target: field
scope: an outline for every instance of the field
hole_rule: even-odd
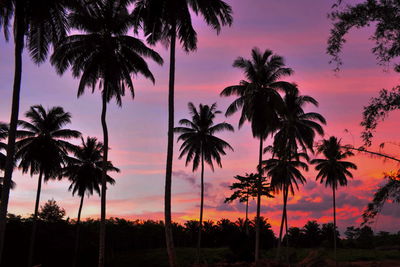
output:
[[[349,249],[338,249],[337,256],[338,262],[338,266],[376,266],[393,267],[400,266],[400,251],[396,250]],[[127,252],[117,255],[111,266],[114,267],[130,267],[134,266],[153,267],[168,267],[165,249],[156,249],[154,250],[147,250]],[[289,260],[292,266],[335,266],[333,259],[333,252],[325,249],[289,249]],[[243,262],[239,263],[230,262],[233,256],[231,251],[227,248],[206,248],[202,250],[204,259],[203,264],[197,266],[252,266],[252,264]],[[196,249],[192,248],[177,248],[177,255],[179,266],[184,267],[196,266],[194,264],[196,257]],[[280,265],[275,262],[275,250],[263,251],[263,263],[259,266],[287,266],[286,261],[286,249],[282,248],[282,263]]]

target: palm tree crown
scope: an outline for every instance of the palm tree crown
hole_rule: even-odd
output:
[[[32,58],[36,63],[40,63],[44,62],[48,54],[50,44],[55,44],[66,35],[66,33],[69,27],[68,23],[67,14],[68,1],[62,0],[55,0],[51,1],[47,0],[5,0],[1,2],[0,9],[0,26],[3,26],[3,30],[7,41],[9,37],[9,27],[12,23],[11,20],[14,19],[13,28],[14,35],[21,34],[26,37],[26,44]],[[72,4],[73,0],[68,2]],[[17,39],[17,36],[13,36]]]
[[[357,166],[353,162],[344,161],[344,159],[354,155],[351,151],[343,151],[340,141],[336,137],[332,136],[327,140],[323,140],[322,144],[318,148],[317,152],[324,155],[325,159],[315,159],[311,160],[311,163],[316,165],[315,169],[319,172],[317,176],[317,180],[319,179],[321,183],[325,183],[325,186],[337,189],[338,185],[343,186],[347,186],[347,177],[353,178],[353,176],[349,169],[357,169]]]
[[[277,192],[284,190],[285,185],[289,189],[292,194],[294,194],[294,190],[299,188],[298,185],[299,183],[303,184],[306,182],[306,178],[302,174],[301,170],[308,171],[308,164],[300,160],[304,158],[307,162],[309,159],[306,153],[300,153],[295,155],[295,157],[289,160],[285,158],[273,158],[263,161],[263,166],[268,175],[271,179],[271,186],[274,191]]]
[[[297,87],[293,84],[292,90],[287,90],[284,99],[284,106],[280,113],[280,118],[274,138],[274,147],[281,156],[288,153],[288,152],[296,154],[299,147],[305,152],[305,151],[309,150],[313,152],[314,141],[316,134],[323,135],[324,131],[321,124],[326,124],[326,121],[324,117],[318,113],[314,112],[305,112],[304,109],[305,105],[310,104],[318,107],[318,102],[313,97],[305,95],[300,95]],[[291,158],[291,155],[285,155],[290,158]]]
[[[213,160],[215,161],[219,167],[222,167],[221,160],[221,155],[226,155],[225,149],[227,148],[233,151],[233,148],[228,143],[213,135],[216,133],[227,130],[228,131],[234,131],[233,127],[228,123],[224,122],[222,123],[214,124],[215,115],[222,112],[216,110],[216,103],[210,106],[199,104],[199,110],[197,110],[193,103],[189,103],[188,107],[192,116],[192,120],[184,119],[180,120],[179,124],[188,127],[176,127],[174,132],[181,133],[177,141],[183,141],[180,150],[181,152],[179,158],[181,158],[186,155],[186,166],[193,160],[193,172],[198,168],[202,158],[204,158],[204,161],[214,170]]]
[[[93,91],[100,80],[100,86],[108,102],[114,96],[119,106],[125,93],[125,88],[129,89],[134,98],[134,88],[131,75],[139,73],[148,78],[154,82],[154,78],[146,62],[143,57],[149,57],[161,65],[163,60],[155,51],[149,48],[141,41],[133,36],[126,35],[133,22],[129,14],[127,6],[131,1],[120,0],[116,1],[108,0],[106,1],[98,1],[89,5],[76,6],[69,15],[69,20],[72,27],[82,32],[82,34],[71,35],[63,39],[54,52],[51,58],[52,63],[60,74],[64,73],[71,65],[74,77],[80,77],[80,81],[78,91],[78,96],[84,93],[85,88],[90,87]]]
[[[293,69],[285,67],[285,65],[283,57],[276,55],[270,50],[266,49],[263,53],[257,48],[253,48],[252,53],[252,57],[250,60],[240,57],[234,61],[233,66],[243,70],[247,80],[243,80],[237,85],[230,86],[226,88],[221,92],[221,96],[228,96],[235,95],[239,97],[227,108],[226,115],[229,116],[241,109],[241,114],[239,122],[239,128],[243,125],[246,120],[250,122],[252,127],[253,137],[265,138],[269,132],[274,130],[278,121],[278,115],[277,111],[281,110],[283,106],[283,102],[278,90],[287,89],[293,87],[289,82],[279,81],[282,77],[292,75]]]
[[[80,132],[64,128],[65,125],[71,123],[71,117],[70,113],[64,111],[63,107],[54,107],[47,110],[41,105],[31,106],[31,109],[24,115],[31,121],[20,121],[21,127],[25,129],[24,134],[27,137],[20,140],[16,143],[17,149],[16,158],[20,159],[19,166],[24,173],[30,171],[31,175],[36,174],[42,171],[45,179],[58,178],[60,174],[60,171],[65,164],[68,153],[74,151],[76,147],[67,141],[67,139],[80,137]]]
[[[103,144],[95,138],[87,137],[86,142],[82,137],[82,146],[77,148],[74,152],[74,157],[68,157],[67,160],[68,164],[62,171],[62,176],[67,177],[71,183],[69,190],[71,190],[73,195],[76,194],[81,197],[86,193],[88,195],[92,195],[94,191],[100,195],[100,189],[102,170],[102,158]],[[107,168],[108,171],[112,171],[119,172],[120,170],[112,165],[112,164],[109,160]],[[115,180],[107,174],[107,183],[112,185],[115,184]]]
[[[169,45],[171,36],[174,35],[179,39],[185,51],[192,51],[197,49],[197,34],[192,24],[191,14],[200,15],[204,18],[205,22],[219,33],[222,27],[226,25],[231,25],[233,20],[232,15],[232,9],[228,4],[221,0],[208,1],[192,0],[180,0],[176,1],[162,0],[137,0],[135,4],[135,8],[132,14],[137,26],[141,25],[149,43],[154,44],[159,41]]]

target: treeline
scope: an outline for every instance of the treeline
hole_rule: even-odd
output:
[[[107,231],[107,245],[106,250],[108,262],[112,267],[112,262],[120,253],[161,248],[165,247],[164,223],[160,221],[147,220],[143,221],[139,220],[131,221],[119,218],[111,218],[106,221]],[[64,220],[59,217],[60,213],[53,210],[46,214],[42,210],[38,224],[38,232],[35,250],[35,262],[42,262],[42,267],[51,266],[71,266],[73,255],[76,229],[74,220]],[[227,219],[222,219],[216,222],[204,221],[202,229],[203,247],[216,248],[225,247],[230,249],[230,261],[251,261],[254,256],[254,244],[255,234],[254,221],[251,221],[246,227],[245,220],[241,219],[234,221]],[[8,244],[5,249],[5,266],[24,266],[28,255],[29,240],[33,222],[32,218],[24,218],[10,214],[8,220],[6,240]],[[283,242],[289,242],[289,247],[307,248],[332,246],[333,224],[319,224],[315,221],[309,221],[303,228],[293,227],[288,230],[289,234],[285,236]],[[381,232],[375,235],[370,227],[366,226],[362,228],[348,227],[345,233],[346,239],[340,239],[337,232],[338,247],[347,248],[360,248],[391,247],[400,244],[400,232],[396,234],[390,234],[386,232]],[[99,220],[89,219],[81,223],[81,240],[78,266],[95,266],[97,259],[99,227]],[[173,223],[174,242],[177,247],[195,247],[199,226],[199,221],[188,221],[183,224]],[[278,242],[267,219],[263,219],[261,225],[261,248],[265,250],[276,246]]]

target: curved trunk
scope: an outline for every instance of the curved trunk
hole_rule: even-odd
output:
[[[336,238],[336,202],[335,191],[335,187],[333,185],[333,209],[334,225],[333,235],[334,247],[334,259],[336,263],[337,255]]]
[[[260,217],[261,199],[262,179],[262,160],[263,140],[261,136],[260,140],[259,155],[258,175],[259,175],[258,179],[257,192],[257,206],[256,221],[256,225],[255,250],[255,262],[257,263],[259,259],[260,253]]]
[[[37,220],[39,207],[40,199],[41,188],[42,182],[43,172],[41,169],[38,179],[37,191],[36,198],[34,214],[30,242],[28,258],[28,267],[31,267],[33,262],[34,254],[35,241],[36,237],[37,225]]]
[[[106,99],[107,91],[107,84],[108,83],[104,82],[105,90],[103,89],[102,101],[102,105],[101,122],[103,130],[103,165],[101,183],[101,214],[99,242],[99,258],[98,267],[104,267],[105,263],[105,249],[106,227],[105,223],[106,217],[106,183],[107,167],[106,169],[108,158],[108,132],[106,120],[107,106],[107,97]]]
[[[4,246],[4,241],[6,225],[10,188],[11,189],[12,174],[14,166],[15,142],[19,111],[20,94],[22,73],[22,54],[24,46],[24,27],[22,23],[18,23],[16,18],[14,20],[16,32],[15,33],[15,61],[14,80],[13,87],[12,104],[9,128],[7,149],[7,153],[3,184],[1,196],[0,209],[0,265],[2,260],[2,254]],[[21,2],[17,0],[15,17],[19,16],[19,3]]]
[[[197,253],[197,263],[200,263],[201,255],[201,236],[203,217],[204,198],[204,156],[202,152],[201,163],[201,196],[200,211],[199,230],[198,234]]]
[[[80,205],[79,207],[77,220],[76,225],[76,232],[75,243],[75,247],[74,251],[72,267],[74,267],[77,265],[77,261],[79,253],[79,249],[80,231],[80,225],[81,213],[83,205],[84,197],[84,193],[81,197]]]
[[[175,73],[175,60],[176,38],[176,26],[172,25],[171,33],[170,52],[170,59],[169,82],[169,89],[168,112],[168,137],[167,154],[166,167],[165,190],[164,208],[165,218],[165,226],[166,244],[168,256],[169,263],[170,267],[176,266],[176,259],[173,238],[172,230],[171,209],[171,198],[172,176],[173,152],[174,128],[174,95]]]

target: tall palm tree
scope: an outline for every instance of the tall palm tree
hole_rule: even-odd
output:
[[[241,114],[239,122],[239,129],[248,120],[251,124],[253,137],[260,139],[259,152],[258,170],[259,180],[257,202],[257,210],[256,221],[260,222],[261,193],[261,189],[263,142],[267,137],[271,133],[276,129],[279,120],[278,111],[282,109],[283,105],[283,101],[278,91],[285,90],[293,86],[288,82],[280,81],[281,78],[293,74],[293,69],[285,67],[284,58],[277,55],[268,49],[262,52],[257,48],[252,48],[252,56],[251,60],[240,57],[234,61],[233,66],[243,70],[247,80],[243,80],[237,85],[230,86],[226,88],[221,92],[220,96],[230,96],[234,95],[238,97],[228,108],[225,116],[229,116],[241,109]],[[259,223],[256,224],[255,262],[259,260],[260,228]]]
[[[46,60],[48,53],[50,44],[55,44],[65,35],[68,25],[66,15],[66,4],[69,1],[61,0],[56,0],[52,1],[46,0],[2,0],[0,3],[0,27],[2,27],[7,41],[9,38],[9,26],[13,24],[13,29],[15,49],[14,50],[15,64],[13,90],[11,113],[7,149],[7,157],[5,169],[5,178],[0,207],[0,263],[1,261],[3,248],[10,188],[14,163],[15,145],[17,126],[19,114],[19,109],[22,69],[22,56],[25,45],[26,45],[34,62],[40,64]]]
[[[233,151],[233,148],[225,141],[215,136],[216,133],[224,131],[234,131],[234,128],[230,124],[226,122],[215,124],[215,118],[221,111],[216,110],[216,103],[210,106],[200,104],[198,111],[191,101],[188,105],[189,111],[192,117],[191,120],[187,119],[181,119],[178,123],[184,127],[176,127],[175,132],[180,133],[178,140],[183,142],[180,148],[179,160],[186,155],[186,166],[191,162],[193,162],[193,172],[197,170],[201,163],[201,196],[200,211],[199,228],[197,248],[197,261],[200,262],[200,257],[201,235],[203,215],[204,197],[204,162],[206,162],[210,167],[213,172],[214,170],[214,166],[213,162],[215,161],[219,167],[222,167],[221,160],[221,155],[226,155],[225,149],[229,149]]]
[[[282,231],[284,223],[286,223],[286,234],[288,234],[287,213],[287,202],[289,191],[294,195],[295,189],[299,189],[298,183],[303,184],[307,181],[300,170],[308,171],[308,166],[306,162],[300,161],[303,159],[308,162],[310,157],[305,153],[297,153],[299,154],[294,154],[292,158],[289,158],[284,156],[280,156],[263,161],[263,167],[267,174],[271,179],[271,187],[275,193],[283,192],[283,208],[280,232],[280,239],[278,244],[278,248],[277,257],[279,257],[280,244],[282,236]]]
[[[351,151],[344,150],[339,140],[336,137],[332,136],[328,139],[323,141],[318,147],[317,153],[325,155],[323,159],[314,159],[310,162],[316,165],[315,168],[319,172],[316,179],[325,184],[326,187],[331,187],[333,195],[333,207],[334,229],[334,249],[335,261],[336,259],[336,197],[335,193],[339,185],[342,186],[346,186],[348,177],[352,178],[353,176],[349,169],[357,170],[357,166],[353,163],[348,161],[343,161],[347,158],[354,155]]]
[[[78,97],[84,93],[86,87],[90,87],[94,91],[97,83],[102,94],[102,103],[101,122],[103,130],[103,142],[104,146],[103,157],[103,166],[107,165],[109,140],[106,118],[108,102],[114,97],[120,107],[127,87],[134,98],[134,88],[131,76],[139,73],[154,82],[154,77],[149,69],[144,57],[150,58],[160,65],[164,60],[153,50],[149,48],[140,40],[127,34],[133,22],[128,10],[128,6],[133,1],[127,0],[103,0],[77,6],[70,12],[69,17],[71,26],[83,33],[66,37],[58,46],[51,57],[51,61],[55,66],[58,72],[62,75],[70,66],[74,77],[80,77],[78,92]],[[99,256],[99,267],[103,267],[105,263],[105,230],[106,208],[106,183],[107,169],[104,167],[102,178],[101,201],[101,214]]]
[[[219,33],[222,27],[226,25],[231,25],[233,20],[231,7],[222,0],[205,1],[199,0],[178,0],[174,1],[166,0],[136,0],[135,8],[132,14],[137,24],[142,27],[149,43],[154,44],[161,41],[164,44],[169,45],[170,55],[169,78],[168,115],[168,135],[165,184],[165,221],[166,243],[170,266],[176,266],[176,261],[172,233],[171,210],[171,196],[172,176],[174,132],[174,98],[175,76],[175,62],[176,44],[177,38],[186,52],[197,50],[197,34],[192,24],[191,14],[201,15],[204,18],[205,22]]]
[[[68,124],[72,121],[70,113],[64,111],[63,107],[54,107],[47,110],[41,105],[31,106],[24,116],[30,120],[18,122],[25,131],[25,137],[16,143],[17,152],[15,157],[20,161],[18,167],[25,173],[29,172],[31,176],[38,174],[38,182],[31,237],[28,261],[28,266],[32,266],[38,214],[42,181],[59,178],[61,170],[66,162],[66,158],[69,152],[74,151],[75,146],[67,141],[68,139],[80,137],[80,132],[64,128]]]
[[[79,236],[81,213],[85,194],[89,197],[94,191],[100,195],[100,189],[102,174],[102,166],[103,162],[102,160],[103,144],[95,138],[87,137],[86,142],[82,137],[82,145],[74,151],[74,157],[68,157],[67,159],[68,165],[62,169],[62,176],[68,178],[71,184],[69,188],[73,195],[77,194],[81,198],[78,213],[76,224],[76,234],[75,247],[73,259],[73,265],[76,267],[79,249]],[[107,171],[112,171],[119,172],[120,170],[112,165],[112,164],[109,160],[107,166]],[[107,183],[114,185],[116,181],[107,174]]]
[[[321,125],[325,125],[326,121],[324,117],[318,113],[314,112],[305,112],[304,109],[308,104],[318,107],[318,101],[312,97],[307,95],[301,95],[296,85],[294,83],[291,89],[286,91],[284,98],[284,105],[279,115],[279,121],[274,138],[274,153],[280,157],[283,160],[291,161],[297,155],[303,155],[298,153],[299,147],[305,154],[308,150],[313,152],[314,139],[317,134],[323,135],[324,131]],[[289,180],[283,176],[282,178],[276,177],[275,185],[279,183],[283,186],[282,190],[284,198],[283,201],[284,202],[282,216],[282,222],[280,228],[278,247],[277,254],[279,258],[279,248],[282,240],[283,232],[283,222],[285,221],[287,229],[287,201],[289,185],[284,183]]]

